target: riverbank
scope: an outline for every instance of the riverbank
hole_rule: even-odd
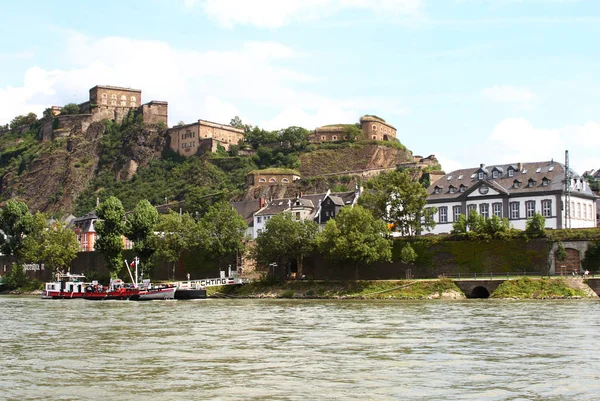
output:
[[[468,298],[458,287],[453,280],[446,278],[426,280],[346,281],[294,281],[271,283],[263,281],[258,281],[241,286],[209,288],[208,295],[215,298],[280,298],[303,299],[387,299],[410,300],[445,299],[463,299]],[[506,280],[493,291],[489,298],[500,299],[569,299],[598,298],[597,294],[580,279],[565,279],[560,277],[546,278],[536,278],[523,277]]]

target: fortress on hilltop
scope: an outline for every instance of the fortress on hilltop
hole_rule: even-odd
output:
[[[325,142],[358,139],[367,140],[390,141],[396,140],[396,128],[379,117],[370,115],[361,116],[359,124],[338,124],[328,125],[316,128],[314,132],[309,139],[312,142]]]

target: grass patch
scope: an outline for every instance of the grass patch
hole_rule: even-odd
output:
[[[559,298],[586,297],[586,295],[582,290],[570,288],[562,278],[550,278],[534,279],[527,277],[523,277],[518,279],[505,281],[492,293],[491,298],[506,298],[529,299]]]

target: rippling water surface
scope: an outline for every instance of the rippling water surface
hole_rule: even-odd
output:
[[[43,300],[31,297],[0,297],[0,400],[146,399],[169,400],[324,400],[600,400],[600,351],[597,346],[600,329],[600,301],[503,301],[481,300],[455,301],[346,301],[219,300],[131,302],[127,301]]]

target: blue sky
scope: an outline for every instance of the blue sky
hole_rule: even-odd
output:
[[[42,2],[25,0],[2,4],[0,34],[0,125],[10,121],[14,116],[32,111],[40,114],[47,106],[86,101],[90,87],[101,83],[142,89],[142,101],[168,100],[170,124],[205,119],[226,123],[237,114],[245,121],[271,130],[296,124],[311,129],[323,124],[356,122],[362,114],[377,114],[398,128],[398,138],[417,155],[436,154],[446,170],[479,165],[564,159],[565,148],[570,152],[571,165],[579,172],[600,167],[600,2],[593,0],[147,0]]]

